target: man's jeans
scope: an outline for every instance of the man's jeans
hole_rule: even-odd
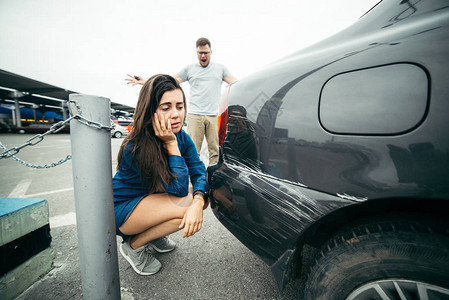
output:
[[[218,160],[218,116],[207,116],[203,115],[187,114],[187,132],[192,139],[196,147],[199,156],[202,147],[202,143],[205,135],[208,146],[209,156],[209,165],[215,164]]]

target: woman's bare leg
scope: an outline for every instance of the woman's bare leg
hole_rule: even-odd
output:
[[[142,246],[155,239],[177,231],[187,208],[192,204],[192,195],[190,194],[185,197],[180,198],[166,194],[151,194],[141,200],[124,224],[119,228],[122,233],[126,235],[135,235],[131,241],[131,246],[135,249]]]
[[[173,219],[152,227],[141,233],[136,235],[131,239],[130,244],[133,249],[137,248],[148,243],[149,242],[177,231],[180,230],[179,226],[181,223],[182,219]]]

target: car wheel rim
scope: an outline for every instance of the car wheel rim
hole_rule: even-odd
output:
[[[417,281],[398,279],[396,280],[393,279],[389,280],[382,280],[369,283],[362,286],[353,291],[346,299],[347,300],[376,299],[430,299],[428,300],[437,299],[445,299],[449,298],[449,290],[442,287]]]

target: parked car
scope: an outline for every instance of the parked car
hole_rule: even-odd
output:
[[[23,133],[32,134],[43,134],[49,131],[52,127],[56,125],[58,123],[32,123],[24,122],[23,121],[22,126],[18,127],[17,126],[12,128],[12,132],[25,134]],[[68,124],[63,127],[57,127],[58,129],[53,133],[70,133],[70,124]]]
[[[126,127],[119,125],[114,122],[111,121],[111,128],[112,126],[111,132],[111,136],[115,138],[120,138],[124,136],[128,135],[128,130]]]
[[[12,131],[11,126],[1,121],[0,122],[0,133],[7,133]]]
[[[127,129],[129,133],[132,129],[133,125],[133,121],[131,120],[113,120],[113,122],[119,125],[127,128]]]
[[[214,214],[226,228],[270,266],[280,290],[300,271],[304,244],[318,249],[314,265],[308,274],[305,289],[305,299],[448,299],[449,295],[449,10],[448,2],[440,0],[385,0],[380,2],[353,25],[336,35],[274,63],[262,70],[229,86],[222,96],[219,120],[220,158],[219,163],[208,168],[209,193]]]

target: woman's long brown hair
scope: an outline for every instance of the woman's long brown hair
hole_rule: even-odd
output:
[[[184,93],[176,79],[171,76],[162,74],[157,74],[148,79],[143,86],[140,92],[134,115],[134,124],[130,134],[126,137],[121,146],[118,156],[118,162],[117,169],[121,168],[120,167],[124,149],[128,145],[132,145],[132,159],[136,164],[140,172],[143,185],[149,185],[149,192],[152,193],[165,191],[162,181],[167,185],[174,177],[169,168],[167,151],[162,141],[155,134],[152,123],[153,117],[160,103],[162,97],[165,92],[178,89],[182,90],[184,106],[186,109],[186,101]],[[183,124],[184,117],[181,122]]]

